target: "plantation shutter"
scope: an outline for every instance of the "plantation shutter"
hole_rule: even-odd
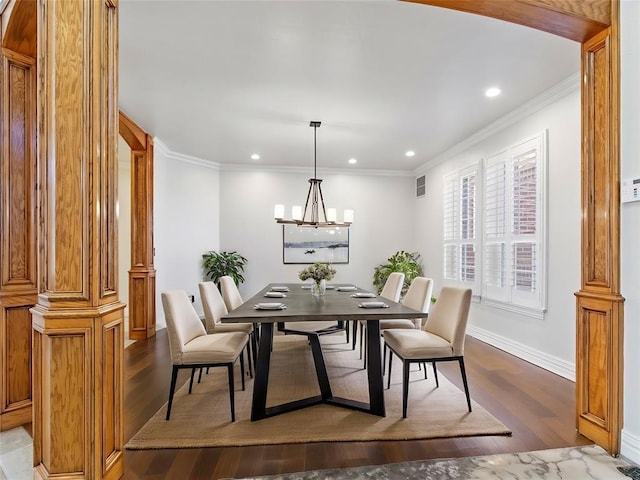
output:
[[[501,302],[533,311],[544,312],[546,300],[544,284],[543,248],[546,198],[545,176],[546,154],[546,132],[527,141],[486,159],[484,163],[484,175],[483,272],[482,301]]]
[[[507,209],[507,181],[506,158],[505,154],[500,154],[487,160],[485,164],[485,181],[484,230],[485,234],[484,255],[484,275],[483,296],[499,300],[507,300],[507,294],[505,290],[507,283],[506,229]]]
[[[444,182],[444,196],[443,200],[444,210],[444,231],[443,246],[444,250],[443,255],[443,276],[445,279],[458,280],[458,234],[459,230],[458,225],[459,212],[458,207],[458,175],[455,173],[445,177]]]

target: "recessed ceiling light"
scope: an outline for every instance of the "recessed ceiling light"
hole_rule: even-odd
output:
[[[495,97],[501,94],[501,89],[497,87],[490,87],[492,88],[488,88],[485,92],[485,96],[491,98]]]
[[[407,157],[411,157],[415,156],[415,152],[411,150],[410,150],[405,153],[405,154]]]
[[[355,164],[357,163],[357,159],[355,158],[350,158],[348,161],[349,164]]]
[[[258,160],[260,159],[260,155],[258,154],[252,154],[251,157],[252,160]]]

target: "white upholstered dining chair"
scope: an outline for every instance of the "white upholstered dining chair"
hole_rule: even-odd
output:
[[[208,334],[192,304],[183,290],[174,290],[161,293],[162,302],[167,324],[170,351],[172,363],[172,374],[166,418],[169,421],[177,378],[177,374],[180,369],[191,369],[191,376],[189,388],[189,394],[192,390],[195,370],[199,368],[216,367],[227,367],[231,413],[231,420],[235,422],[234,383],[234,376],[233,371],[236,360],[240,357],[240,361],[242,376],[242,388],[245,389],[244,374],[244,363],[241,354],[248,341],[248,334],[239,332],[214,334]]]
[[[398,272],[392,272],[387,278],[379,296],[395,302],[399,301],[405,277],[404,273]],[[352,350],[355,350],[356,336],[359,324],[360,327],[360,358],[362,358],[364,331],[366,327],[366,321],[355,321],[353,327]]]
[[[221,289],[223,299],[225,304],[228,311],[232,311],[243,303],[244,303],[237,286],[235,282],[231,276],[223,276],[219,278],[219,282]]]
[[[466,329],[471,298],[471,289],[451,287],[443,287],[423,328],[419,330],[391,329],[383,332],[385,344],[392,352],[389,356],[388,381],[388,389],[390,385],[392,360],[394,353],[403,361],[403,419],[407,416],[408,389],[409,383],[409,370],[412,363],[424,363],[426,378],[426,362],[432,362],[436,385],[439,386],[436,363],[446,361],[458,361],[460,369],[469,412],[472,410],[464,362],[464,348]]]
[[[249,371],[252,376],[252,361],[255,362],[257,353],[257,345],[254,334],[254,325],[251,323],[222,323],[220,318],[228,312],[222,296],[214,282],[208,281],[206,282],[200,282],[198,286],[204,313],[205,325],[208,334],[226,333],[233,332],[240,332],[248,334],[250,337],[246,347]]]

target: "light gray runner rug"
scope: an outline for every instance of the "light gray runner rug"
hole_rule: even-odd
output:
[[[508,480],[630,480],[617,468],[633,466],[630,462],[610,456],[606,451],[597,446],[585,446],[509,454],[501,454],[453,459],[438,459],[353,468],[322,470],[267,476],[252,477],[244,480],[335,480],[341,479],[410,480],[485,480],[493,479]]]

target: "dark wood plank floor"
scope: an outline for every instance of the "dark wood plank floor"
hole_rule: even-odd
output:
[[[468,336],[465,356],[471,396],[513,431],[513,436],[478,437],[426,440],[375,442],[323,443],[245,447],[125,451],[125,479],[218,479],[318,469],[370,465],[422,459],[455,457],[545,449],[590,444],[589,440],[577,433],[575,426],[575,399],[573,383]],[[166,330],[161,330],[154,339],[137,342],[125,350],[125,441],[135,434],[154,413],[167,401],[171,366]],[[461,387],[459,371],[456,363],[439,365],[439,370],[453,382]],[[185,382],[188,374],[183,372],[179,382]]]

